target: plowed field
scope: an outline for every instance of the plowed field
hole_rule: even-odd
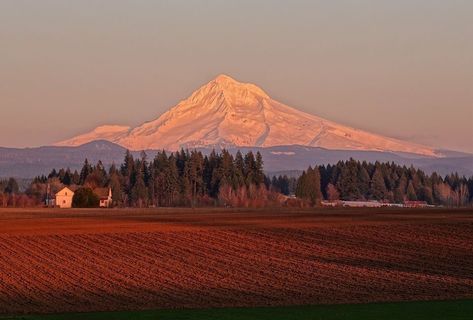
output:
[[[343,209],[233,211],[220,209],[175,210],[0,210],[0,313],[5,314],[129,310],[188,307],[291,305],[414,300],[473,298],[473,212],[466,210],[431,209],[427,210]]]

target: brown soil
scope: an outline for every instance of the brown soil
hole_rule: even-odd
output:
[[[281,305],[439,299],[473,298],[473,212],[468,210],[432,209],[421,210],[379,209],[247,210],[204,209],[104,210],[23,210],[0,210],[0,313],[5,314],[194,307]]]

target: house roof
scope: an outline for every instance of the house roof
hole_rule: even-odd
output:
[[[74,191],[72,191],[69,187],[65,187],[63,188],[55,194],[56,196],[61,195],[65,195],[66,191],[67,192],[72,196],[74,195]]]

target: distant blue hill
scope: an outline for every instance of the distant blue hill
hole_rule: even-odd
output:
[[[234,154],[239,150],[246,152],[250,150],[262,152],[266,173],[288,173],[295,175],[302,170],[306,169],[309,165],[334,163],[351,158],[362,161],[375,162],[373,161],[390,162],[408,166],[412,165],[423,170],[428,173],[435,171],[442,175],[457,172],[461,175],[469,176],[473,175],[473,155],[465,153],[446,151],[441,152],[447,156],[443,158],[433,158],[410,154],[402,154],[387,152],[361,151],[331,150],[313,147],[297,146],[282,146],[263,148],[254,147],[250,148],[232,148],[228,150]],[[61,147],[49,146],[34,148],[0,148],[0,177],[32,178],[37,175],[49,173],[53,168],[68,168],[80,170],[85,158],[95,164],[99,159],[107,166],[113,163],[120,164],[123,160],[126,149],[111,142],[99,140],[88,143],[78,147]],[[148,159],[152,159],[156,155],[156,150],[147,150]],[[211,153],[212,148],[198,148],[205,154]],[[133,152],[134,156],[139,156],[141,152]]]

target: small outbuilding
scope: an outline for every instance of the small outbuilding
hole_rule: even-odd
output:
[[[65,187],[55,194],[55,205],[60,208],[72,208],[72,201],[74,194],[74,192],[70,189],[67,187]]]
[[[112,206],[112,192],[111,188],[96,188],[94,191],[94,193],[98,196],[99,200],[99,206],[102,208],[108,208]]]

